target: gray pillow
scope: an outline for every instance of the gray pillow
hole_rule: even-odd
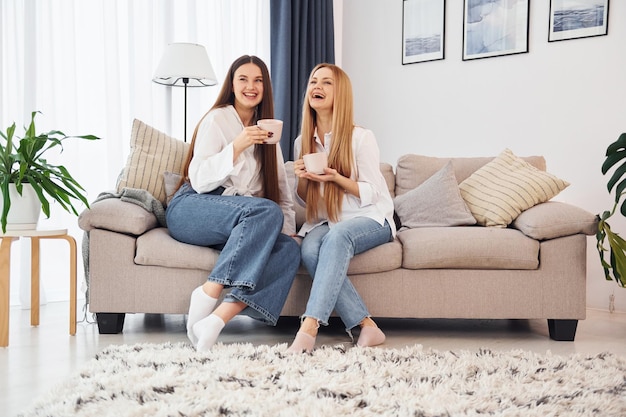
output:
[[[445,166],[413,190],[394,198],[394,206],[403,228],[431,227],[444,226],[463,226],[476,224],[476,220],[472,215],[461,195],[451,162],[448,162]]]
[[[163,175],[165,194],[166,199],[164,206],[167,206],[174,195],[178,189],[178,186],[182,178],[181,174],[169,172],[170,171],[164,171]]]

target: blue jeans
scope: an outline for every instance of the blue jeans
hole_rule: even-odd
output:
[[[391,228],[387,222],[382,226],[374,220],[364,217],[359,217],[339,222],[331,228],[326,223],[316,227],[306,234],[301,245],[301,254],[303,263],[313,280],[311,291],[304,316],[317,319],[322,325],[328,325],[328,320],[333,310],[340,316],[348,331],[359,324],[364,319],[370,316],[366,306],[347,276],[347,272],[350,260],[355,255],[390,241],[392,236]]]
[[[283,225],[283,214],[279,206],[271,200],[262,198],[242,196],[223,196],[218,193],[212,194],[197,194],[189,184],[184,184],[173,197],[166,210],[166,219],[170,235],[177,240],[189,244],[214,248],[222,250],[215,265],[207,280],[232,288],[230,293],[223,300],[229,302],[241,301],[248,306],[241,313],[272,325],[276,325],[300,263],[299,245],[294,239],[281,233]]]

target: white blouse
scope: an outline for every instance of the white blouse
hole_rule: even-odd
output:
[[[371,130],[356,126],[353,131],[352,143],[354,159],[354,166],[350,178],[358,183],[360,198],[348,193],[345,194],[342,204],[342,210],[339,216],[339,220],[346,220],[357,217],[368,217],[382,225],[387,220],[392,230],[392,235],[395,236],[396,232],[395,223],[393,219],[394,208],[392,198],[380,169],[380,158],[379,149],[374,135]],[[317,224],[306,222],[298,233],[301,237],[318,225],[327,222],[331,228],[334,223],[324,217],[324,213],[318,213],[320,220]],[[326,134],[324,138],[324,146],[315,133],[316,151],[329,153],[333,133]],[[294,155],[300,155],[302,139],[300,135],[294,142]],[[297,195],[297,180],[294,189],[295,200],[303,207],[307,204]],[[319,190],[323,192],[323,182]]]
[[[198,129],[194,150],[194,154],[189,167],[189,177],[191,185],[197,193],[208,193],[221,186],[225,188],[223,195],[234,195],[263,197],[263,191],[259,165],[254,155],[254,146],[247,147],[233,164],[234,147],[232,142],[243,130],[244,126],[233,106],[229,106],[211,110],[202,121]],[[283,233],[292,236],[295,232],[295,212],[293,208],[293,202],[287,180],[282,153],[280,147],[276,145],[276,153],[278,169],[278,179],[280,191],[280,206],[284,215]]]

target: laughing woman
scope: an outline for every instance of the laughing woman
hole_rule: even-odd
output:
[[[222,329],[229,320],[241,313],[275,326],[300,263],[299,246],[291,236],[295,233],[295,215],[280,148],[265,143],[270,133],[255,126],[258,119],[273,118],[273,97],[269,74],[265,63],[256,56],[239,57],[231,66],[215,104],[199,122],[194,132],[189,155],[184,168],[184,180],[167,207],[166,216],[169,231],[174,239],[190,244],[215,248],[222,251],[206,283],[192,291],[187,324],[187,335],[199,352],[210,349],[216,341]],[[215,307],[224,287],[232,289],[219,306]]]
[[[379,165],[379,149],[372,131],[354,125],[353,117],[353,100],[351,83],[345,72],[335,65],[319,64],[311,73],[303,107],[301,134],[295,141],[295,154],[300,158],[294,162],[294,170],[297,180],[296,200],[306,206],[306,222],[299,231],[299,235],[304,236],[301,246],[302,261],[313,280],[312,287],[300,328],[288,352],[293,353],[313,350],[320,323],[326,326],[333,309],[340,316],[351,338],[351,328],[359,326],[360,330],[357,346],[375,346],[384,342],[385,336],[372,319],[363,301],[347,276],[348,265],[353,256],[392,240],[396,232],[393,217],[393,202]],[[307,171],[302,156],[314,152],[328,153],[328,166],[321,175]]]

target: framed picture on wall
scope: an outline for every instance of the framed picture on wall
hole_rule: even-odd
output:
[[[524,53],[528,53],[529,11],[529,0],[464,0],[463,43],[462,60],[469,60]]]
[[[564,40],[607,35],[608,31],[608,26],[609,0],[550,0],[550,7],[549,33],[548,42]]]
[[[403,0],[403,48],[402,65],[444,59],[445,12],[445,0]]]

